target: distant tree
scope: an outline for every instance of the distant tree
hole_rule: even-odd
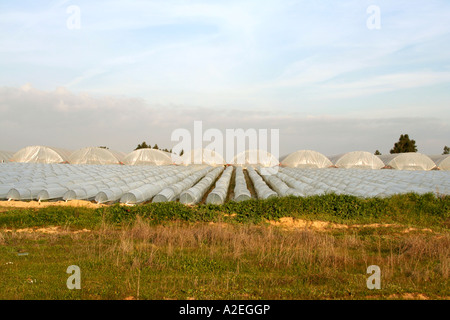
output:
[[[450,154],[450,147],[446,146],[445,146],[443,150],[442,156],[443,155],[445,155]]]
[[[417,152],[417,148],[415,140],[411,140],[408,135],[409,134],[402,134],[400,137],[398,142],[394,144],[394,148],[390,150],[391,155],[392,154],[410,152]]]
[[[375,155],[382,155],[380,151],[378,150],[376,150],[374,154]]]
[[[110,149],[108,147],[104,146],[99,146],[99,148],[106,149]]]
[[[140,144],[138,144],[138,146],[133,150],[136,150],[145,148],[149,148],[149,147],[145,141]]]
[[[153,148],[153,149],[157,149],[158,150],[159,149],[157,144],[155,144]]]

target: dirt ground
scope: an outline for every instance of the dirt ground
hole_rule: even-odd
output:
[[[31,201],[27,202],[25,201],[0,201],[0,207],[27,208],[40,208],[54,206],[67,206],[78,207],[97,208],[102,207],[107,205],[93,203],[89,201],[75,200],[68,201],[45,202]]]
[[[400,228],[404,228],[403,233],[408,233],[413,231],[430,232],[434,232],[430,229],[426,229],[406,228],[404,226],[393,224],[378,224],[350,225],[333,223],[329,222],[319,221],[313,221],[298,219],[290,217],[279,218],[279,221],[268,221],[272,225],[277,226],[287,230],[302,229],[313,229],[317,231],[329,231],[335,229],[367,228],[385,228],[389,227]]]

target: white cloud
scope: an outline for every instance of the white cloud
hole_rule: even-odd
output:
[[[9,150],[16,151],[23,146],[39,144],[74,149],[95,145],[104,145],[120,151],[131,152],[137,144],[143,141],[163,147],[172,147],[175,143],[170,141],[171,132],[178,128],[193,129],[193,122],[197,120],[203,121],[203,129],[216,128],[220,130],[241,128],[270,129],[280,129],[280,154],[285,154],[300,149],[313,149],[326,154],[333,154],[357,150],[374,151],[379,148],[385,154],[402,133],[407,133],[417,141],[421,153],[440,153],[443,146],[449,144],[450,128],[449,122],[438,117],[365,118],[352,116],[312,115],[302,115],[298,113],[266,112],[255,110],[188,108],[182,106],[150,105],[142,99],[112,96],[95,96],[85,93],[75,94],[62,87],[52,91],[41,91],[28,85],[23,88],[0,87],[0,109],[3,115],[0,121],[0,150]]]

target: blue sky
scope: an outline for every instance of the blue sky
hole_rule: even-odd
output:
[[[207,126],[233,128],[236,124],[269,128],[276,124],[281,131],[282,153],[309,148],[330,154],[361,149],[371,151],[378,149],[386,154],[401,134],[407,133],[418,142],[420,153],[441,153],[444,145],[450,145],[450,2],[445,0],[419,1],[378,0],[310,1],[271,0],[183,1],[0,1],[0,106],[7,116],[0,120],[3,128],[9,128],[8,134],[17,133],[17,142],[5,138],[1,131],[0,149],[13,150],[29,144],[60,145],[70,143],[75,149],[96,142],[129,152],[140,140],[148,139],[169,146],[171,129],[193,126],[188,120],[204,120]],[[36,112],[36,118],[45,122],[49,112],[54,122],[63,121],[74,109],[90,117],[94,108],[107,113],[117,112],[110,120],[113,127],[125,112],[172,123],[153,123],[153,127],[130,126],[127,132],[104,134],[96,130],[96,121],[92,120],[91,134],[100,136],[99,141],[81,139],[84,122],[67,122],[65,128],[74,134],[59,134],[67,140],[58,140],[57,127],[38,139],[31,133],[38,128],[22,121],[19,114]],[[381,30],[368,30],[366,23],[371,14],[366,11],[373,4],[381,9]],[[37,105],[25,105],[31,93],[54,105],[41,116]],[[70,30],[66,24],[71,15],[67,10],[71,5],[80,8],[80,29]],[[311,130],[296,128],[296,122]],[[24,85],[34,90],[22,90]],[[183,119],[173,119],[175,113]],[[365,138],[359,142],[355,135]],[[330,135],[339,140],[330,141]],[[87,100],[92,101],[80,108]],[[119,104],[121,108],[110,107]]]

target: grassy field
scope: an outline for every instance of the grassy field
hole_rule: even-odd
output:
[[[22,209],[0,208],[0,299],[450,299],[449,271],[450,267],[450,197],[436,197],[430,194],[426,195],[407,194],[383,199],[364,199],[348,196],[327,195],[304,198],[291,197],[261,201],[253,200],[241,203],[231,202],[221,206],[203,205],[190,207],[177,203],[149,204],[131,207],[116,205],[95,209],[76,207],[49,207],[41,209]],[[381,267],[381,290],[369,290],[366,285],[367,269],[371,264]],[[69,290],[65,284],[69,275],[65,271],[72,264],[81,268],[81,290]]]

